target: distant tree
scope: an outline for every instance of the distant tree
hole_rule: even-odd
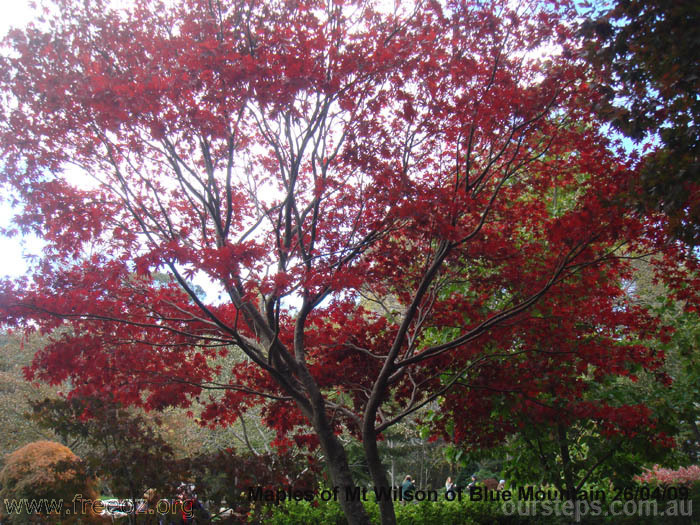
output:
[[[21,333],[0,333],[0,405],[2,409],[0,416],[0,469],[3,463],[3,456],[37,440],[57,441],[61,440],[49,430],[29,422],[24,415],[31,410],[31,401],[56,396],[60,387],[48,385],[44,383],[33,385],[25,379],[24,368],[30,366],[37,350],[46,345],[46,340],[40,337],[25,338]],[[74,451],[69,442],[62,442]]]
[[[639,303],[648,306],[672,330],[667,339],[654,343],[656,349],[664,354],[665,362],[658,372],[673,382],[669,385],[663,385],[647,374],[641,374],[634,390],[634,396],[649,400],[645,403],[656,413],[660,415],[676,442],[676,454],[665,461],[668,466],[697,464],[700,460],[700,313],[689,308],[685,302],[671,300],[668,289],[654,279],[650,266],[655,261],[641,260],[635,262],[636,269],[632,283],[631,290]]]
[[[660,143],[644,157],[643,169],[630,194],[640,208],[662,211],[668,217],[671,230],[681,239],[694,245],[700,244],[700,73],[700,4],[694,0],[616,0],[609,9],[600,12],[597,6],[591,11],[589,20],[583,25],[583,32],[589,39],[588,57],[600,74],[598,80],[606,95],[598,104],[597,109],[617,129],[635,141],[657,137]]]
[[[76,440],[82,443],[86,451],[84,457],[86,464],[108,484],[114,496],[135,500],[141,498],[147,489],[157,489],[165,493],[173,493],[172,489],[185,480],[187,473],[182,463],[175,459],[172,449],[159,434],[156,426],[139,414],[110,399],[108,394],[100,398],[76,396],[70,399],[48,399],[34,404],[32,419],[40,425],[51,430],[66,440]]]

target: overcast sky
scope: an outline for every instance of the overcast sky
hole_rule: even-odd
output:
[[[32,18],[32,11],[29,7],[29,0],[3,0],[2,16],[0,16],[0,34],[4,35],[11,26],[23,26]]]
[[[25,239],[23,244],[19,238],[8,239],[0,236],[0,278],[9,275],[14,277],[24,275],[26,265],[22,257],[23,252],[36,253],[40,250],[40,243],[35,239]],[[8,30],[12,27],[22,27],[32,18],[33,13],[29,6],[29,0],[2,0],[2,13],[0,17],[0,36],[4,37]],[[1,203],[0,208],[0,226],[8,227],[12,213],[7,203]]]

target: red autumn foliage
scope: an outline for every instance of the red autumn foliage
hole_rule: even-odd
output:
[[[590,367],[595,375],[626,374],[632,362],[653,370],[663,359],[640,343],[661,331],[647,312],[633,306],[623,292],[628,255],[664,251],[657,268],[691,309],[697,306],[696,260],[680,246],[667,243],[659,217],[632,215],[619,203],[637,170],[602,133],[592,108],[598,94],[588,86],[571,21],[576,12],[569,2],[407,2],[390,11],[380,2],[234,2],[136,0],[128,10],[115,11],[104,1],[61,0],[52,20],[10,33],[0,68],[2,180],[13,188],[23,206],[16,220],[18,230],[38,232],[46,241],[46,254],[29,281],[1,283],[0,309],[7,324],[51,334],[51,343],[37,355],[28,377],[56,383],[70,378],[76,395],[96,395],[110,389],[117,401],[153,409],[203,403],[205,422],[227,424],[256,403],[266,404],[262,418],[279,431],[280,444],[296,435],[297,442],[322,447],[334,485],[353,484],[338,433],[344,428],[361,437],[375,486],[388,485],[376,448],[382,431],[438,397],[456,395],[450,402],[481,410],[472,393],[450,388],[471,373],[477,385],[501,390],[515,384],[527,394],[549,389],[572,402],[572,412],[590,410],[576,403],[577,375]],[[641,422],[620,407],[595,406],[590,414],[607,411],[613,432]],[[201,273],[220,286],[224,300],[203,300],[196,295],[192,279]],[[360,503],[341,501],[350,523],[368,522]],[[220,356],[235,344],[246,359],[222,370]],[[381,504],[382,521],[393,523],[393,506]],[[511,354],[530,357],[488,367]],[[206,388],[225,389],[222,397],[206,397]],[[154,272],[168,272],[173,281],[154,280]],[[90,186],[72,182],[82,176],[93,180]],[[640,344],[622,344],[632,334]]]

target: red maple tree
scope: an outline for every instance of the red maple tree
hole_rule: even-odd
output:
[[[136,0],[129,9],[114,10],[104,1],[60,0],[55,15],[8,35],[0,68],[2,180],[13,188],[23,208],[15,219],[19,230],[39,233],[46,242],[45,254],[29,280],[2,283],[1,307],[7,323],[51,334],[51,343],[37,355],[30,376],[56,383],[70,378],[74,393],[89,396],[110,389],[118,401],[154,409],[203,403],[206,422],[228,424],[253,405],[264,403],[263,415],[282,440],[294,436],[300,444],[321,447],[349,523],[369,523],[361,503],[344,494],[353,481],[338,433],[346,429],[360,437],[375,486],[389,485],[376,446],[383,430],[436,399],[496,352],[518,352],[546,321],[544,314],[533,322],[533,306],[556,313],[562,338],[575,338],[573,312],[591,311],[602,325],[649,330],[643,315],[626,315],[625,301],[574,301],[583,289],[618,297],[627,254],[669,248],[667,263],[678,269],[683,249],[667,244],[652,219],[626,213],[618,198],[635,174],[632,163],[621,159],[600,132],[592,107],[596,98],[577,53],[571,6],[566,2],[409,2],[392,6],[367,1],[237,2]],[[584,355],[601,362],[603,372],[620,373],[630,355],[602,344]],[[200,273],[219,284],[224,300],[204,300],[196,294],[192,279]],[[246,357],[230,369],[221,369],[221,359],[236,346]],[[382,523],[395,523],[392,501],[381,501]],[[207,398],[206,389],[224,390],[224,396]],[[170,283],[154,278],[155,271],[172,275]],[[92,178],[92,185],[73,183],[79,176]],[[685,276],[680,268],[672,275],[680,286]],[[654,366],[644,353],[632,357]]]

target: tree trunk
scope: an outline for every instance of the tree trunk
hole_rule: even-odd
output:
[[[319,440],[321,447],[325,454],[326,462],[333,487],[339,503],[344,513],[349,525],[372,525],[361,498],[357,494],[344,447],[335,434],[333,427],[326,411],[326,405],[317,383],[302,361],[302,364],[297,363],[297,371],[300,375],[305,390],[308,396],[305,402],[298,403],[301,411],[309,418]],[[298,320],[295,332],[295,346],[300,348],[298,352],[303,355],[303,317],[302,322]]]
[[[391,494],[392,487],[389,484],[385,470],[382,464],[378,449],[376,432],[372,429],[366,427],[363,431],[363,445],[369,469],[375,488],[379,493],[388,496],[383,498],[377,498],[380,512],[381,525],[396,525],[396,517],[394,507],[394,503]]]
[[[338,501],[344,513],[349,525],[371,525],[369,517],[360,498],[354,497],[356,492],[345,449],[336,436],[326,413],[324,401],[313,379],[310,374],[305,374],[306,388],[310,395],[306,406],[300,405],[301,410],[306,412],[319,439],[320,445],[325,455],[325,459],[331,481]]]
[[[394,449],[394,445],[393,441],[389,441],[389,445],[391,457],[390,483],[392,487],[396,486],[395,475],[395,462]]]
[[[560,451],[562,458],[562,463],[564,478],[564,484],[566,491],[567,500],[574,501],[576,500],[576,487],[569,452],[566,428],[560,421],[557,426]]]
[[[564,478],[564,485],[566,489],[566,498],[567,502],[571,502],[576,506],[576,497],[577,497],[573,471],[569,452],[567,432],[566,428],[563,423],[559,422],[557,426],[559,445],[562,458],[562,463]],[[572,525],[580,520],[576,519],[568,522]],[[578,518],[578,514],[576,514],[576,518]]]
[[[334,490],[338,488],[337,497],[349,525],[370,525],[371,523],[360,498],[349,497],[354,491],[354,484],[344,448],[330,428],[317,430],[321,446],[326,456],[326,463]]]

